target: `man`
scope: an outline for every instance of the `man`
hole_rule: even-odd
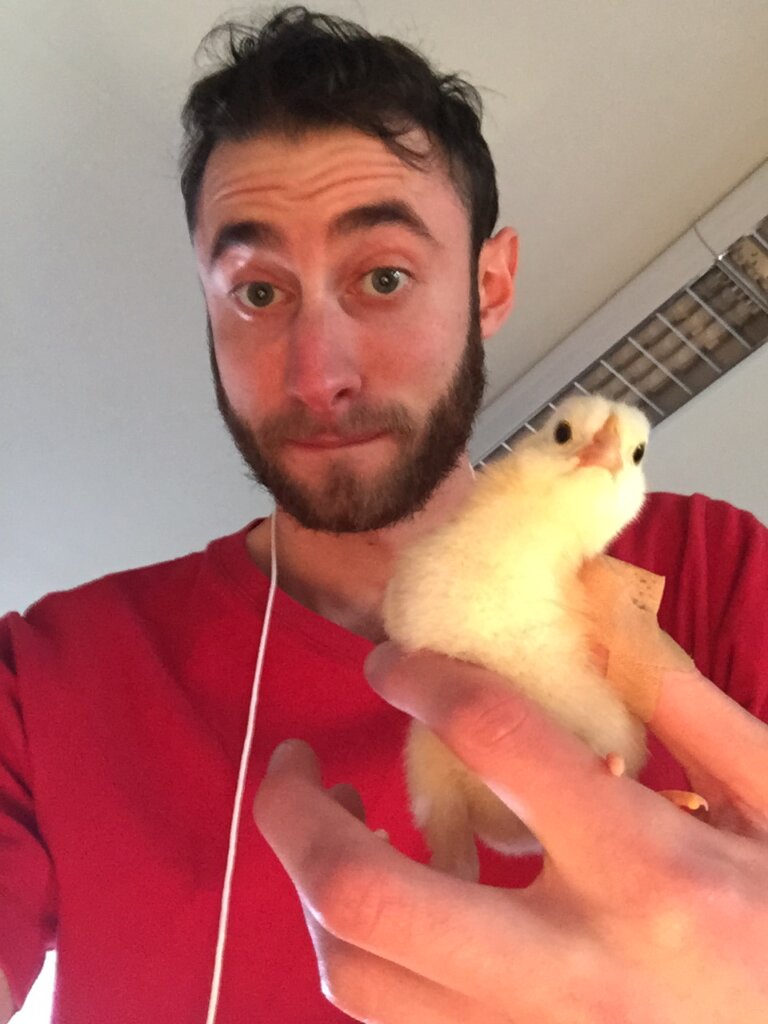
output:
[[[688,817],[651,791],[687,783],[681,766],[659,746],[642,785],[607,774],[583,746],[479,669],[426,653],[403,661],[385,640],[378,609],[398,550],[440,523],[473,487],[465,446],[483,391],[482,342],[501,326],[513,303],[517,239],[508,227],[493,235],[497,211],[494,175],[469,86],[438,75],[402,44],[374,39],[355,27],[291,8],[256,32],[233,30],[228,63],[194,87],[186,106],[182,189],[209,317],[210,353],[220,409],[244,460],[275,497],[277,513],[184,558],[98,580],[0,621],[0,793],[0,956],[16,1006],[23,1000],[47,944],[60,950],[55,1020],[164,1020],[277,1021],[571,1021],[764,1020],[766,1009],[768,729],[695,672],[664,677],[651,725],[712,807],[708,823]],[[669,577],[661,622],[732,695],[757,712],[765,698],[765,532],[752,518],[718,502],[661,495],[613,552]],[[408,817],[399,761],[408,714],[424,720],[498,791],[513,795],[547,850],[545,862],[486,857],[480,887],[433,872]],[[255,804],[257,829],[247,812],[226,855],[237,767],[247,730],[254,664],[259,688],[254,743],[236,806]],[[280,748],[260,785],[276,743],[294,735],[310,742]],[[280,589],[270,604],[274,541]],[[219,913],[223,887],[231,899],[228,915]]]

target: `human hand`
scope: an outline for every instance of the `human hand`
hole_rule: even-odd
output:
[[[256,798],[256,820],[295,884],[315,947],[325,995],[354,1018],[383,1024],[417,1022],[576,1024],[695,1021],[699,1024],[758,1024],[768,1017],[768,730],[696,672],[666,672],[650,726],[686,769],[692,784],[710,803],[709,821],[697,820],[630,778],[611,775],[602,759],[487,670],[428,652],[403,657],[388,643],[370,660],[385,658],[368,676],[384,699],[431,727],[530,827],[545,848],[543,871],[529,889],[509,890],[471,884],[413,862],[364,827],[359,797],[347,788],[336,788],[335,799],[322,789],[318,763],[307,745],[293,742],[277,756]]]

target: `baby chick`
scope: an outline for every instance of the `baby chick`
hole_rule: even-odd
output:
[[[512,452],[479,472],[471,495],[452,520],[413,544],[401,555],[383,601],[383,617],[388,636],[406,650],[429,649],[490,668],[542,705],[557,721],[584,740],[616,770],[636,775],[645,760],[645,728],[592,664],[586,626],[587,600],[577,572],[584,561],[598,554],[640,511],[646,494],[642,465],[649,434],[648,420],[638,409],[599,396],[567,398],[542,428],[516,444]],[[503,853],[520,854],[540,849],[528,828],[431,731],[413,721],[405,748],[406,774],[413,815],[430,848],[433,866],[472,880],[478,878],[479,864],[474,836]]]

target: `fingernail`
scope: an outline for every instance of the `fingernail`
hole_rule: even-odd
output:
[[[269,773],[282,767],[285,762],[291,755],[295,747],[295,740],[287,739],[279,744],[273,752],[268,763],[267,772]]]
[[[368,682],[375,688],[377,682],[386,672],[399,655],[399,650],[393,642],[387,641],[376,647],[367,657],[364,664],[364,673]]]

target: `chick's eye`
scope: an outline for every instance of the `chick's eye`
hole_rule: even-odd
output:
[[[555,441],[559,444],[565,444],[571,439],[572,435],[571,427],[567,421],[560,421],[555,428],[554,437]]]
[[[265,308],[274,303],[280,291],[268,282],[258,281],[244,283],[234,289],[234,294],[238,295],[245,305],[255,308]]]
[[[640,463],[643,458],[646,448],[645,443],[640,443],[634,450],[632,455],[633,461],[636,465]]]
[[[408,275],[405,271],[395,267],[378,267],[366,274],[364,278],[364,289],[368,294],[389,295],[399,290],[405,282]]]

